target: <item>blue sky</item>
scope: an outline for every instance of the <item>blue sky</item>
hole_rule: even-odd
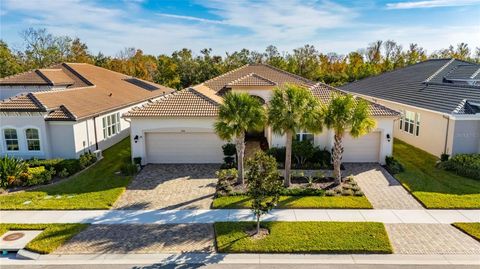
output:
[[[324,53],[330,52],[345,53],[366,47],[371,41],[392,39],[406,47],[411,43],[418,43],[430,52],[466,41],[472,48],[480,45],[480,0],[364,0],[360,1],[330,0],[304,1],[296,0],[263,1],[243,0],[193,0],[189,1],[171,0],[160,1],[148,0],[97,0],[0,0],[0,16],[1,38],[14,48],[21,49],[22,44],[19,32],[29,27],[47,28],[52,34],[76,36],[88,44],[90,51],[96,54],[100,51],[108,55],[114,55],[125,47],[134,47],[143,49],[145,53],[154,54],[168,53],[186,47],[198,52],[201,48],[211,48],[219,54],[244,48],[262,51],[270,44],[277,46],[280,51],[288,51],[306,44],[311,44]]]

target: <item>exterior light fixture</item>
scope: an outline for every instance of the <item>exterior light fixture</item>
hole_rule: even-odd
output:
[[[391,138],[390,134],[387,134],[386,137],[388,142],[392,141],[391,140]]]
[[[135,143],[137,143],[139,138],[139,136],[137,135],[135,135],[134,140]]]

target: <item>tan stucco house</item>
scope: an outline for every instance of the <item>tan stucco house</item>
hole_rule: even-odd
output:
[[[163,97],[156,101],[133,109],[124,115],[131,123],[131,133],[132,157],[141,157],[143,164],[152,163],[221,163],[223,158],[221,146],[227,142],[221,140],[214,132],[213,126],[217,116],[219,104],[223,101],[222,95],[229,91],[246,92],[266,103],[270,101],[274,87],[289,83],[301,84],[311,90],[313,94],[324,103],[328,102],[333,92],[342,92],[337,89],[321,83],[317,83],[270,66],[261,64],[251,64],[239,68],[195,86],[174,93]],[[372,132],[357,139],[347,135],[344,141],[344,149],[343,162],[384,162],[385,157],[392,154],[392,142],[394,120],[399,117],[399,113],[381,105],[370,102],[371,112],[376,121],[376,129]],[[329,150],[333,147],[333,131],[325,130],[320,134],[308,134],[300,130],[296,137],[301,140],[309,139],[316,145]],[[262,139],[271,147],[285,146],[285,137],[272,132],[271,128],[267,126],[262,132],[247,133],[247,144],[249,139]]]
[[[412,145],[437,156],[442,154],[471,153],[480,153],[480,65],[454,59],[433,59],[421,63],[354,82],[340,87],[344,90],[363,97],[371,101],[401,112],[402,116],[395,124],[394,136]]]

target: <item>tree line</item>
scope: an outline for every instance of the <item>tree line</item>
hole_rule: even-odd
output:
[[[227,52],[224,56],[213,54],[212,49],[208,48],[202,49],[199,54],[195,54],[192,50],[185,48],[175,51],[171,54],[152,55],[144,54],[141,49],[126,48],[113,56],[107,56],[100,52],[94,56],[88,49],[88,45],[77,38],[66,36],[56,36],[43,29],[28,28],[20,33],[23,43],[23,49],[11,49],[5,41],[0,40],[0,78],[36,68],[44,68],[59,62],[79,62],[88,63],[174,88],[179,89],[200,83],[246,64],[259,63],[265,63],[281,69],[315,81],[319,81],[336,86],[433,58],[455,58],[480,63],[480,47],[476,47],[473,51],[465,42],[428,54],[420,45],[413,43],[406,48],[391,40],[383,41],[379,40],[371,43],[366,47],[349,53],[345,55],[334,53],[322,53],[312,45],[308,45],[294,49],[290,52],[280,52],[277,47],[270,45],[262,52],[245,49],[231,53]]]

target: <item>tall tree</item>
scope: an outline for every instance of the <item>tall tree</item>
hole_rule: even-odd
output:
[[[16,74],[17,73],[22,71],[23,69],[21,65],[19,60],[11,51],[8,46],[4,41],[0,40],[0,78]]]
[[[303,47],[299,48],[293,50],[293,54],[287,56],[288,67],[289,71],[296,74],[309,79],[315,80],[317,76],[318,72],[319,66],[318,52],[313,45],[308,45],[308,44]]]
[[[70,50],[71,38],[66,36],[55,36],[47,32],[46,29],[40,29],[28,28],[21,33],[25,45],[24,60],[28,68],[43,68],[58,62],[64,61],[67,57]]]
[[[81,42],[79,38],[75,38],[71,43],[69,51],[67,56],[67,60],[68,62],[87,63],[93,63],[93,58],[88,51],[88,47],[85,43]]]
[[[156,75],[154,78],[154,82],[165,86],[173,88],[180,89],[180,75],[178,71],[178,66],[172,58],[165,55],[160,55],[157,59],[157,70]]]
[[[228,92],[225,96],[222,104],[220,105],[218,117],[214,125],[215,131],[220,138],[229,141],[234,139],[236,147],[238,160],[238,183],[244,185],[244,163],[245,141],[245,135],[248,130],[265,128],[264,127],[266,117],[264,108],[259,100],[246,93],[242,93]]]
[[[336,93],[332,97],[328,105],[323,108],[324,123],[326,127],[333,130],[334,134],[334,146],[332,154],[334,165],[334,175],[336,184],[341,184],[342,180],[341,171],[341,163],[343,151],[343,146],[342,141],[347,131],[355,138],[368,133],[375,127],[375,121],[370,115],[369,106],[368,102],[362,99],[355,99],[352,95]]]
[[[320,106],[318,101],[309,90],[302,86],[291,84],[286,84],[280,87],[276,87],[273,91],[273,95],[268,107],[268,120],[273,132],[286,136],[285,179],[285,185],[290,187],[290,180],[292,149],[292,143],[293,135],[302,130],[306,130],[313,133],[317,133],[321,131],[322,127]]]

